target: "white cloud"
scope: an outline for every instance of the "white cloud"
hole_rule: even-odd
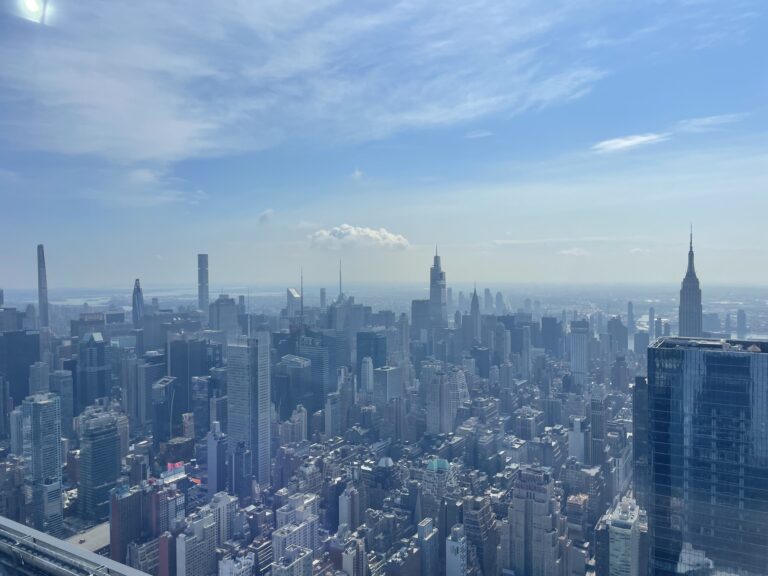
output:
[[[263,224],[269,222],[274,218],[275,212],[273,209],[270,208],[265,210],[259,214],[258,219],[259,223]]]
[[[355,180],[361,180],[364,176],[364,172],[359,169],[355,169],[350,175],[351,178]]]
[[[493,135],[493,132],[486,130],[477,130],[469,132],[465,135],[465,138],[470,139],[480,139],[489,137]]]
[[[679,131],[686,132],[703,132],[719,128],[726,125],[738,122],[746,118],[749,115],[745,113],[733,113],[688,119],[678,122],[677,127]]]
[[[593,146],[592,150],[598,153],[609,153],[625,151],[648,145],[662,142],[666,140],[670,137],[670,133],[647,133],[621,137],[600,141]]]
[[[430,3],[416,0],[376,3],[352,3],[341,0],[288,0],[234,1],[215,5],[206,0],[190,0],[182,5],[166,0],[135,4],[82,0],[65,3],[51,15],[49,29],[35,35],[35,42],[19,41],[17,33],[0,35],[0,89],[2,94],[0,146],[76,155],[87,155],[122,163],[170,163],[191,158],[270,148],[286,138],[313,138],[321,140],[371,140],[407,130],[460,123],[498,113],[509,115],[564,102],[584,94],[604,75],[600,69],[548,43],[548,35],[578,14],[580,2],[560,0],[545,7],[521,0],[501,5],[491,0],[448,1],[437,12]]]
[[[138,168],[126,170],[120,168],[113,170],[96,171],[96,181],[78,193],[78,197],[90,199],[109,204],[134,208],[149,208],[174,204],[198,205],[207,198],[207,194],[202,190],[191,187],[189,183],[183,179],[171,176],[164,170]]]
[[[498,246],[520,246],[545,245],[583,243],[611,243],[611,244],[632,242],[643,241],[644,239],[637,236],[626,236],[622,237],[616,236],[584,236],[582,237],[562,237],[540,238],[514,238],[496,239],[493,243]]]
[[[651,250],[647,248],[640,247],[636,247],[629,250],[631,254],[641,255],[645,255],[650,254]]]
[[[558,254],[566,256],[577,257],[583,257],[591,255],[587,250],[577,247],[572,247],[574,248],[565,249],[558,252]]]
[[[402,235],[391,232],[384,228],[374,229],[374,228],[354,226],[345,224],[336,227],[316,230],[309,238],[313,245],[334,248],[338,248],[346,246],[374,246],[395,249],[407,249],[411,243]]]

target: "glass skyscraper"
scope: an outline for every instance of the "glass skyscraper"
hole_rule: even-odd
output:
[[[658,575],[687,573],[706,574],[722,573],[765,574],[768,570],[768,342],[707,340],[680,338],[662,338],[649,347],[648,361],[649,525],[651,574]]]

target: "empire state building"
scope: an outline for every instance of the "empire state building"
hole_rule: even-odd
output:
[[[699,281],[696,275],[694,265],[694,253],[692,243],[692,233],[691,233],[688,257],[688,265],[686,273],[681,285],[679,307],[679,329],[678,334],[682,337],[698,337],[702,336],[702,314],[701,291]]]

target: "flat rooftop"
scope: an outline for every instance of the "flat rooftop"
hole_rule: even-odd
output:
[[[669,349],[692,348],[714,351],[746,352],[753,353],[768,353],[768,341],[756,340],[720,339],[673,337],[663,337],[658,339],[650,345],[650,348],[663,349]]]
[[[110,542],[110,525],[108,521],[97,525],[81,533],[75,534],[66,540],[68,543],[95,553],[109,546]]]

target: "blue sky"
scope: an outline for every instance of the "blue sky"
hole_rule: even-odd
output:
[[[48,0],[45,24],[35,23],[35,0],[1,0],[0,27],[0,286],[27,287],[35,284],[35,243],[46,243],[51,286],[130,286],[136,276],[146,285],[194,282],[195,253],[209,252],[213,282],[294,282],[300,265],[314,282],[333,281],[340,258],[350,280],[423,281],[435,244],[439,244],[450,282],[677,283],[684,272],[688,225],[694,222],[699,275],[704,283],[768,284],[764,223],[768,200],[768,17],[762,2],[747,0],[402,1],[278,0],[211,2]]]

